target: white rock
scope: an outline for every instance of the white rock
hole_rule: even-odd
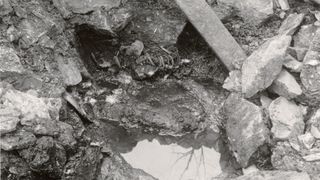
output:
[[[0,125],[1,123],[0,130],[0,135],[11,132],[15,130],[17,125],[20,120],[19,118],[20,114],[20,112],[11,107],[6,106],[2,105],[0,105]]]
[[[260,101],[262,106],[264,109],[268,109],[270,104],[271,104],[272,101],[273,100],[266,96],[262,95],[261,95],[260,97]]]
[[[272,83],[277,77],[281,71],[285,56],[287,50],[290,44],[291,40],[291,36],[282,35],[284,36],[278,36],[271,39],[265,43],[256,51],[251,54],[244,62],[242,66],[242,75],[241,79],[242,83],[242,91],[246,98],[250,98],[258,92],[263,90],[271,85]]]
[[[302,90],[300,86],[292,75],[285,70],[282,70],[278,77],[276,78],[272,84],[269,89],[273,92],[277,93],[279,95],[287,98],[290,99],[294,98],[302,94]]]
[[[320,132],[319,128],[313,125],[311,125],[310,132],[316,139],[320,139]]]
[[[289,10],[290,8],[290,4],[289,6],[288,0],[278,0],[278,2],[282,10]]]
[[[310,162],[311,161],[320,161],[320,153],[313,153],[315,154],[306,155],[308,156],[303,156],[303,159]]]
[[[304,148],[311,149],[315,142],[315,139],[311,133],[308,133],[298,136],[299,141],[306,147]]]
[[[303,21],[305,14],[301,14],[293,13],[295,14],[290,14],[282,23],[282,24],[277,32],[281,35],[293,35],[298,27],[301,23]]]
[[[14,49],[4,46],[0,46],[0,73],[3,72],[14,72],[21,73],[25,70],[24,69],[20,61],[20,58],[16,55],[16,51]]]
[[[226,90],[237,92],[241,92],[241,72],[238,70],[234,70],[229,73],[229,76],[225,81],[223,85],[223,88],[228,89]]]
[[[73,58],[64,58],[64,57],[60,55],[57,55],[56,54],[55,59],[58,63],[58,67],[60,71],[65,83],[67,86],[71,86],[79,84],[82,80],[82,77],[80,71],[75,63]]]
[[[269,107],[269,113],[273,126],[271,130],[271,131],[274,135],[274,138],[281,139],[287,139],[292,136],[296,136],[302,134],[304,130],[304,126],[305,126],[303,119],[303,114],[301,108],[298,106],[293,102],[289,101],[285,98],[283,97],[279,97],[272,102]]]
[[[289,54],[287,54],[283,65],[291,71],[294,72],[301,72],[303,65],[304,64],[300,62]]]

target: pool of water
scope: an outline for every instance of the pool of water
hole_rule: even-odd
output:
[[[113,150],[117,152],[134,168],[140,169],[160,180],[204,180],[211,179],[226,171],[233,170],[232,158],[228,149],[220,135],[212,130],[207,130],[196,135],[194,133],[179,137],[158,135],[158,134],[147,133],[139,129],[133,129],[127,130],[115,123],[107,123],[104,128],[104,138],[107,138]]]
[[[210,179],[220,174],[221,172],[221,168],[219,162],[220,158],[220,154],[212,148],[202,146],[196,149],[192,147],[187,148],[181,146],[176,143],[169,144],[165,145],[160,143],[157,139],[149,140],[145,139],[137,143],[131,152],[121,154],[124,158],[132,167],[142,169],[147,173],[161,180],[187,180],[191,179],[198,180],[203,180]]]

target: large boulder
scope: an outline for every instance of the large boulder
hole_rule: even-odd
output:
[[[290,36],[282,35],[283,36],[278,36],[271,39],[266,42],[257,50],[250,55],[244,62],[242,66],[242,93],[248,98],[254,96],[258,92],[263,90],[271,85],[272,83],[277,77],[281,71],[282,67],[285,57],[288,46],[289,47],[292,38]]]
[[[225,108],[225,113],[227,117],[226,130],[227,135],[231,145],[231,149],[232,149],[242,167],[246,167],[250,158],[255,151],[262,145],[268,141],[269,137],[269,131],[265,124],[263,117],[263,113],[261,108],[250,102],[242,98],[236,94],[231,94],[226,101],[224,106]]]

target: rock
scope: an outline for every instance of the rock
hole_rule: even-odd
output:
[[[15,54],[17,53],[14,49],[4,46],[0,46],[0,60],[1,58],[0,65],[0,78],[4,72],[11,72],[22,73],[25,71],[20,61],[20,58]]]
[[[20,157],[15,152],[11,152],[1,151],[0,157],[1,167],[1,179],[8,179],[11,177],[24,178],[28,178],[32,179],[29,172],[31,171],[27,163]]]
[[[11,11],[12,13],[13,8],[12,8],[9,0],[1,0],[0,3],[0,16],[3,16],[9,14]]]
[[[313,113],[308,121],[308,122],[310,125],[310,131],[313,136],[317,139],[320,139],[320,108],[314,111],[316,112]]]
[[[310,132],[315,138],[320,139],[320,132],[319,128],[313,125],[311,125]]]
[[[97,118],[119,121],[128,126],[136,126],[140,124],[152,127],[159,130],[161,134],[181,135],[199,128],[201,124],[209,124],[219,129],[217,125],[221,125],[222,118],[220,116],[220,111],[224,100],[226,96],[226,92],[222,88],[217,85],[212,84],[205,87],[199,83],[194,81],[183,81],[181,82],[168,80],[168,81],[156,83],[151,85],[146,85],[132,92],[119,89],[112,94],[106,97],[106,101],[94,104],[93,111]]]
[[[230,142],[231,148],[242,167],[246,167],[250,158],[255,151],[269,139],[268,134],[269,132],[267,128],[264,123],[262,110],[254,104],[242,98],[236,94],[231,94],[226,101],[224,106],[227,117],[226,130],[227,135]]]
[[[307,161],[320,161],[320,153],[313,153],[315,154],[306,155],[308,156],[303,156],[303,159]]]
[[[112,9],[108,12],[109,18],[110,27],[113,32],[118,32],[124,29],[133,18],[133,13],[131,9],[125,7],[121,7],[121,8]]]
[[[303,67],[300,75],[301,81],[305,89],[305,94],[309,95],[310,96],[315,98],[319,103],[320,99],[320,50],[319,52],[320,44],[320,28],[318,28],[313,39],[308,51],[303,61]]]
[[[271,130],[271,131],[274,135],[274,138],[279,139],[288,139],[289,137],[293,137],[302,134],[304,130],[303,114],[301,108],[298,106],[293,102],[289,101],[285,98],[283,97],[279,97],[272,102],[269,107],[269,113],[273,126]]]
[[[5,135],[0,137],[0,146],[2,150],[9,151],[14,150],[27,148],[35,143],[36,139],[36,137],[31,133],[26,131],[20,130],[22,131],[13,132],[15,133],[5,134]]]
[[[310,149],[311,149],[315,142],[315,138],[313,137],[311,133],[308,133],[298,136],[298,140],[303,144],[305,148]]]
[[[2,105],[0,105],[0,125],[1,123],[0,131],[0,135],[2,135],[16,130],[16,128],[17,124],[20,122],[19,115],[20,117],[20,112],[16,110],[11,107],[7,107]]]
[[[242,91],[246,98],[252,97],[254,95],[258,92],[263,90],[271,85],[274,79],[276,79],[280,72],[281,72],[281,68],[284,61],[286,51],[291,41],[291,37],[286,35],[282,36],[278,36],[266,42],[256,51],[251,54],[244,62],[242,66]]]
[[[288,53],[299,61],[302,62],[308,50],[308,48],[303,48],[293,47],[289,47],[288,49]]]
[[[143,42],[142,42],[138,40],[137,40],[134,42],[129,46],[122,46],[121,49],[125,50],[126,55],[130,56],[134,56],[139,57],[141,54],[144,48],[144,46]]]
[[[7,88],[4,92],[0,98],[0,100],[4,102],[3,105],[12,108],[16,110],[20,113],[19,117],[21,125],[37,134],[46,135],[53,135],[59,132],[59,130],[56,124],[56,119],[52,119],[51,116],[57,117],[58,112],[61,106],[60,99],[39,98],[31,94],[18,91],[11,88]],[[53,100],[57,104],[51,104]]]
[[[186,23],[186,17],[179,8],[174,6],[169,8],[165,7],[160,7],[157,4],[145,6],[142,1],[137,3],[128,1],[125,7],[128,7],[134,11],[134,17],[131,22],[124,30],[130,31],[134,31],[138,35],[139,39],[143,40],[145,42],[152,42],[156,43],[160,45],[175,44]]]
[[[60,132],[58,138],[58,142],[66,148],[69,149],[73,149],[77,142],[74,137],[73,134],[74,131],[72,126],[66,123],[58,121],[58,125],[60,129]]]
[[[310,176],[306,173],[305,172],[289,171],[284,171],[274,170],[272,171],[260,171],[254,172],[244,175],[241,176],[237,178],[234,179],[236,180],[281,180],[310,180]]]
[[[279,34],[282,35],[287,35],[292,36],[295,32],[298,27],[299,27],[302,22],[304,18],[305,14],[301,14],[293,13],[295,14],[290,14],[283,22],[278,31]]]
[[[72,58],[65,58],[61,55],[55,55],[55,60],[57,61],[59,69],[61,73],[65,83],[67,86],[71,86],[76,85],[82,81],[82,77],[80,71],[74,61],[76,59]]]
[[[76,0],[62,0],[61,2],[53,1],[55,2],[54,4],[65,17],[68,13],[68,10],[74,13],[87,14],[85,13],[99,9],[103,7],[105,10],[109,10],[112,8],[117,7],[121,4],[121,0],[110,0],[106,1],[102,0],[85,0],[81,3],[80,3]]]
[[[36,141],[36,145],[27,149],[24,149],[19,151],[19,155],[28,163],[30,167],[33,171],[40,172],[47,177],[56,178],[62,177],[61,176],[63,172],[63,168],[65,164],[67,159],[65,150],[59,145],[54,141],[52,137],[43,136]]]
[[[311,1],[319,5],[320,5],[320,0],[309,0]]]
[[[291,147],[291,146],[288,142],[284,141],[285,142],[278,142],[275,147],[275,148],[272,149],[272,153],[271,162],[274,168],[279,169],[277,170],[292,171],[301,171],[306,172],[312,177],[317,177],[318,174],[319,176],[320,170],[320,161],[316,161],[310,162],[306,161],[302,158],[300,153]]]
[[[290,8],[290,4],[289,6],[288,0],[278,0],[278,2],[282,10],[289,10]]]
[[[115,154],[110,157],[104,158],[102,161],[100,172],[99,172],[97,180],[116,179],[122,179],[141,180],[154,180],[156,179],[142,170],[140,169],[136,169],[130,166],[120,155]]]
[[[271,86],[270,85],[269,90],[278,94],[279,95],[287,98],[290,99],[294,98],[302,94],[302,90],[300,86],[292,75],[285,70],[282,70],[279,75],[273,82]]]
[[[273,100],[268,97],[263,95],[260,96],[260,101],[263,108],[267,110],[268,110],[270,105],[272,101]]]
[[[232,0],[219,0],[217,1],[218,5],[226,5],[231,7],[234,8],[239,11],[239,14],[243,19],[248,20],[253,22],[255,21],[259,23],[265,20],[273,14],[273,1],[271,0],[246,0],[242,1]]]
[[[307,24],[309,25],[305,25],[301,26],[301,27],[297,34],[293,37],[294,47],[299,48],[309,48],[310,45],[314,37],[315,33],[317,29],[318,28],[311,24]]]
[[[302,63],[297,60],[289,54],[287,54],[285,58],[284,65],[283,63],[284,67],[287,67],[285,68],[289,69],[289,71],[294,72],[301,72],[303,65]]]
[[[237,70],[235,70],[230,72],[229,71],[229,76],[225,81],[223,85],[223,88],[228,90],[232,92],[241,92],[241,71]]]

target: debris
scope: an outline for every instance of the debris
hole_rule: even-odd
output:
[[[158,69],[157,67],[150,65],[138,65],[138,66],[134,68],[134,70],[136,74],[138,77],[138,79],[143,79],[152,77],[157,71]]]
[[[290,14],[283,22],[281,26],[278,31],[279,34],[282,35],[288,35],[292,36],[295,32],[302,22],[305,16],[305,14],[301,14],[293,13],[295,14]]]
[[[6,135],[0,137],[0,145],[1,149],[6,151],[15,150],[26,148],[27,148],[32,145],[36,142],[36,138],[32,133],[22,130],[15,132],[7,134],[4,134]]]
[[[251,156],[256,150],[268,140],[268,130],[264,123],[262,110],[254,104],[242,98],[234,93],[229,96],[224,105],[225,111],[226,117],[227,115],[226,132],[228,137],[233,151],[238,161],[242,167],[246,167]]]
[[[225,66],[231,71],[240,67],[243,61],[246,57],[245,53],[223,25],[220,20],[214,12],[210,7],[205,1],[181,0],[176,0],[177,3],[184,13],[185,13],[189,20],[202,36],[211,48],[220,59]]]
[[[129,46],[123,46],[119,49],[124,50],[125,50],[126,55],[130,56],[134,56],[139,57],[141,54],[144,48],[144,46],[143,42],[142,42],[138,40],[137,40],[134,42]]]
[[[291,40],[291,36],[282,35],[284,36],[278,36],[273,38],[266,42],[257,50],[250,55],[244,62],[242,68],[242,91],[246,98],[252,97],[254,95],[258,92],[263,90],[268,87],[272,84],[273,80],[275,80],[281,71],[282,67],[285,57],[286,51],[290,44]]]
[[[56,54],[55,56],[55,60],[57,61],[59,69],[61,73],[64,80],[64,82],[67,86],[71,86],[79,84],[82,80],[82,77],[80,72],[77,66],[74,61],[74,58],[65,58],[61,55],[60,54]]]
[[[268,110],[271,103],[272,103],[272,99],[269,98],[269,97],[262,95],[260,97],[260,101],[263,108],[267,110]]]
[[[289,54],[287,54],[284,61],[284,67],[288,68],[291,72],[301,72],[303,65],[304,64],[298,61],[293,57]]]
[[[273,82],[272,84],[269,88],[269,90],[278,94],[279,95],[287,98],[290,99],[294,98],[302,94],[302,90],[300,86],[292,75],[288,72],[286,70],[282,70],[279,75]]]
[[[293,102],[289,101],[285,98],[283,97],[279,97],[272,102],[269,107],[269,113],[273,126],[271,130],[271,131],[274,135],[274,138],[279,139],[288,139],[289,137],[293,137],[302,134],[304,130],[304,125],[302,109]]]
[[[239,15],[244,19],[254,23],[260,23],[264,21],[268,18],[273,14],[273,0],[254,0],[256,1],[250,0],[245,0],[241,1],[233,0],[219,0],[216,2],[220,5],[226,5],[231,7],[234,8],[239,11]]]

